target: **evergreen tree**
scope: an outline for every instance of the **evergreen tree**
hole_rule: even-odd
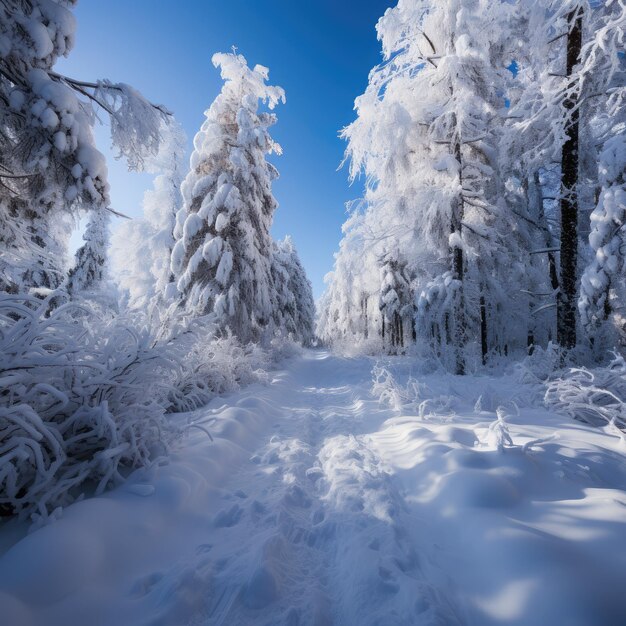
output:
[[[560,268],[561,275],[560,288],[557,299],[557,340],[562,347],[569,349],[576,347],[576,302],[577,288],[579,200],[580,161],[579,157],[580,143],[580,102],[581,94],[574,76],[575,69],[581,59],[583,36],[583,17],[587,3],[575,0],[569,3],[565,26],[567,27],[565,76],[568,81],[563,99],[565,140],[561,147],[561,185],[560,208],[561,219]]]
[[[289,236],[283,240],[274,242],[272,260],[272,277],[276,292],[275,325],[280,329],[285,332],[304,345],[311,345],[314,338],[315,308],[311,285],[302,266],[294,245]]]
[[[391,352],[396,352],[415,339],[415,297],[413,293],[410,276],[408,274],[407,265],[399,253],[387,252],[381,260],[381,288],[379,302],[379,306],[382,316],[382,328],[381,333],[384,344],[390,346]]]
[[[176,281],[171,269],[171,254],[175,243],[174,234],[177,214],[181,207],[182,199],[180,188],[183,177],[186,138],[182,129],[177,123],[173,122],[163,129],[163,138],[158,154],[150,161],[147,169],[158,174],[155,179],[151,190],[146,191],[143,200],[143,216],[138,219],[124,221],[112,235],[112,254],[113,268],[123,290],[128,294],[130,308],[144,308],[152,305],[171,303],[177,296]]]
[[[129,86],[103,81],[93,83],[76,80],[60,74],[53,69],[59,57],[66,56],[74,44],[75,21],[71,10],[74,0],[8,0],[0,4],[0,226],[0,289],[15,292],[41,287],[56,288],[63,279],[70,218],[76,219],[79,211],[108,210],[109,200],[106,163],[95,147],[92,131],[94,107],[106,112],[110,118],[113,143],[128,160],[132,168],[141,168],[144,158],[158,148],[160,123],[169,116],[163,107],[154,107]]]
[[[380,289],[380,277],[378,269],[378,252],[379,242],[375,233],[378,226],[376,213],[370,207],[363,212],[355,211],[348,219],[342,228],[344,235],[341,241],[339,250],[335,255],[334,269],[325,278],[327,289],[320,302],[317,326],[317,335],[325,344],[351,348],[363,341],[379,337],[382,329],[378,304]]]
[[[513,96],[508,137],[517,137],[509,145],[516,143],[520,147],[512,152],[519,155],[527,180],[541,180],[542,201],[536,225],[544,232],[541,254],[547,255],[550,288],[556,296],[555,302],[539,306],[540,311],[556,304],[556,337],[562,348],[571,349],[577,344],[576,300],[584,323],[589,326],[580,294],[579,266],[593,264],[589,257],[597,254],[595,249],[590,250],[583,244],[593,226],[588,217],[596,204],[602,181],[599,152],[607,138],[620,133],[619,124],[608,123],[606,113],[611,95],[620,83],[620,52],[623,48],[624,4],[613,0],[601,4],[578,0],[545,0],[519,7],[521,32],[531,43],[517,54],[519,90]]]
[[[502,286],[509,255],[502,239],[513,220],[502,200],[504,184],[498,175],[497,156],[506,88],[510,75],[503,62],[509,6],[496,1],[462,2],[455,0],[435,3],[421,0],[401,0],[395,8],[388,10],[377,26],[386,62],[372,71],[366,93],[356,100],[358,119],[345,130],[352,178],[363,170],[367,176],[366,199],[372,227],[371,244],[380,250],[389,240],[396,241],[419,287],[438,282],[437,290],[448,289],[451,296],[423,301],[421,310],[426,313],[431,304],[446,304],[444,342],[453,347],[453,367],[459,374],[465,371],[466,343],[475,341],[488,318],[473,315],[476,310],[497,309],[503,296]]]
[[[66,289],[70,295],[77,296],[85,292],[97,291],[107,274],[107,252],[109,240],[109,212],[95,208],[91,213],[90,218],[83,236],[84,243],[77,251],[75,257],[75,264],[69,272],[66,284]]]
[[[582,274],[578,307],[582,324],[589,337],[595,339],[600,328],[613,317],[623,332],[623,315],[618,311],[626,296],[623,277],[626,266],[626,178],[626,61],[623,54],[624,39],[626,34],[626,5],[614,1],[605,3],[603,12],[597,19],[593,35],[582,51],[583,63],[580,74],[592,85],[587,87],[592,105],[593,118],[590,125],[593,129],[594,144],[598,146],[597,165],[596,206],[591,214],[589,240],[591,256]]]
[[[178,215],[175,235],[177,240],[172,257],[172,268],[178,279],[178,287],[187,310],[195,314],[212,314],[222,330],[228,328],[243,341],[258,340],[270,326],[275,308],[271,271],[271,239],[269,231],[277,204],[272,194],[271,185],[278,173],[266,159],[266,154],[282,152],[267,131],[277,120],[273,114],[258,111],[259,101],[265,102],[270,109],[285,99],[282,88],[267,85],[268,69],[258,65],[251,70],[243,56],[234,53],[213,55],[213,64],[220,69],[225,83],[219,95],[206,113],[206,120],[195,138],[190,171],[182,185],[184,205]]]
[[[612,288],[619,288],[619,283],[624,281],[626,237],[626,136],[621,134],[608,139],[600,156],[601,188],[598,204],[591,217],[592,229],[589,239],[590,245],[595,254],[593,259],[586,268],[582,276],[579,306],[582,324],[593,334],[593,330],[609,318],[612,310],[610,294]]]

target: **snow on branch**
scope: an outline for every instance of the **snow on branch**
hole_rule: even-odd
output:
[[[546,405],[577,420],[596,426],[614,426],[623,431],[626,431],[626,363],[621,355],[614,353],[614,357],[608,367],[594,369],[578,368],[572,369],[561,377],[546,383],[545,399]]]

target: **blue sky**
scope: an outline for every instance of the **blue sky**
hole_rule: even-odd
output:
[[[135,85],[150,100],[167,105],[187,131],[189,144],[204,119],[203,114],[222,87],[219,74],[209,61],[215,51],[228,51],[235,44],[251,65],[259,63],[270,68],[270,83],[284,87],[288,102],[276,110],[279,120],[272,133],[284,150],[283,156],[273,160],[282,175],[273,188],[280,205],[275,217],[273,233],[277,238],[291,233],[318,298],[323,290],[323,277],[331,268],[346,216],[345,203],[362,195],[362,183],[348,184],[346,167],[337,171],[345,146],[336,133],[354,119],[353,102],[366,86],[368,72],[380,59],[380,45],[376,39],[375,24],[386,8],[396,3],[391,0],[179,0],[80,0],[75,12],[78,24],[76,45],[69,58],[58,65],[60,71],[81,79],[106,78]],[[109,151],[106,131],[99,131],[96,138],[108,158],[114,208],[133,217],[141,214],[142,192],[151,186],[151,176],[126,172],[123,162],[116,162]]]

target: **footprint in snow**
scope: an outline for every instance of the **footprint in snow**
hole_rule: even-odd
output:
[[[235,526],[241,518],[243,511],[241,507],[237,504],[235,504],[229,509],[220,511],[215,517],[213,521],[213,524],[216,528],[229,527]]]
[[[145,497],[152,496],[155,492],[155,486],[148,484],[144,484],[136,483],[127,486],[126,490],[131,493],[138,496]]]
[[[205,554],[209,552],[212,548],[212,544],[208,543],[204,543],[206,544],[201,544],[196,547],[196,554],[199,555]]]
[[[257,610],[265,607],[274,601],[278,595],[278,586],[276,580],[271,572],[265,566],[260,566],[255,571],[242,589],[242,602],[248,608]]]
[[[131,590],[131,594],[136,597],[141,597],[150,593],[156,584],[158,584],[163,578],[163,574],[160,572],[153,572],[143,577],[136,581]]]
[[[292,506],[304,508],[309,508],[311,505],[311,499],[307,495],[302,488],[297,485],[292,485],[287,491],[284,497],[285,503]]]

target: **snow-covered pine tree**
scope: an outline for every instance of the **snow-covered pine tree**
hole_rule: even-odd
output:
[[[542,0],[537,2],[519,5],[518,9],[523,15],[524,35],[529,44],[519,50],[519,93],[515,95],[510,112],[512,134],[517,132],[519,142],[525,146],[522,158],[526,165],[528,177],[537,176],[545,180],[556,176],[560,183],[552,190],[553,185],[543,186],[544,204],[554,214],[542,252],[548,256],[552,290],[558,288],[557,309],[557,340],[564,348],[571,349],[577,344],[577,307],[582,312],[579,296],[579,266],[589,263],[588,249],[582,243],[589,234],[592,226],[588,217],[596,204],[601,183],[598,178],[598,151],[608,136],[604,112],[620,66],[623,62],[624,4],[618,0],[600,3],[583,0]],[[558,276],[554,271],[555,261],[558,265]]]
[[[367,340],[372,341],[379,337],[382,329],[378,299],[380,291],[380,278],[378,260],[378,247],[380,242],[376,238],[376,230],[379,226],[375,212],[370,208],[363,211],[355,210],[342,227],[343,235],[338,252],[335,255],[334,269],[325,278],[327,288],[321,300],[318,312],[317,335],[326,345],[332,345],[340,349],[344,348],[353,349]]]
[[[83,293],[97,291],[107,274],[107,252],[109,241],[109,226],[110,216],[108,211],[97,208],[91,212],[83,237],[84,243],[76,252],[74,266],[70,269],[65,286],[66,290],[73,298]]]
[[[272,265],[272,276],[276,292],[276,298],[275,321],[276,327],[306,346],[310,346],[314,339],[315,307],[311,284],[306,275],[299,258],[291,237],[287,236],[284,240],[273,242]]]
[[[618,2],[606,2],[602,15],[598,17],[593,37],[582,50],[583,65],[580,73],[593,85],[587,87],[591,97],[593,117],[591,125],[598,150],[597,204],[591,215],[591,231],[589,235],[591,258],[582,274],[578,307],[583,328],[591,338],[595,338],[599,329],[612,317],[623,333],[625,329],[623,308],[626,291],[623,278],[626,266],[626,61],[622,52],[626,36],[626,5]]]
[[[68,54],[74,43],[75,21],[71,10],[75,0],[8,0],[0,4],[0,223],[3,227],[0,231],[0,290],[25,292],[32,288],[55,288],[61,283],[65,272],[65,257],[70,219],[76,217],[79,210],[107,210],[109,203],[107,172],[104,158],[95,147],[92,131],[94,107],[106,112],[110,118],[113,142],[128,159],[131,167],[140,167],[145,156],[155,151],[159,141],[159,127],[167,113],[163,108],[153,106],[129,86],[103,81],[93,83],[76,80],[60,74],[53,69],[58,58]]]
[[[577,342],[576,325],[576,301],[578,282],[578,241],[580,161],[580,107],[581,93],[575,77],[575,70],[581,59],[583,36],[583,15],[590,10],[586,1],[571,0],[562,4],[569,5],[564,26],[567,30],[565,62],[565,79],[567,83],[564,88],[563,111],[565,139],[561,147],[561,192],[560,203],[561,225],[560,256],[560,287],[557,299],[557,341],[563,348],[570,349],[574,348]]]
[[[172,303],[177,296],[176,281],[171,269],[171,255],[175,242],[174,235],[176,216],[182,205],[181,185],[184,175],[186,138],[181,126],[173,121],[163,129],[163,137],[159,151],[154,159],[150,159],[145,169],[157,174],[152,189],[145,192],[143,200],[143,217],[125,221],[112,234],[112,260],[113,270],[122,290],[128,294],[128,303],[131,308],[144,308],[154,305]]]
[[[393,352],[401,351],[408,344],[415,340],[415,297],[406,263],[398,252],[386,252],[380,261],[381,285],[379,300],[379,308],[381,312],[382,320],[381,335],[385,346]]]
[[[420,310],[427,312],[431,304],[448,305],[448,311],[432,313],[444,321],[443,341],[453,347],[453,368],[461,374],[465,369],[465,344],[470,340],[475,344],[481,332],[492,338],[491,346],[483,343],[483,353],[501,344],[498,333],[487,331],[487,314],[475,316],[473,312],[499,308],[507,291],[500,288],[506,280],[507,250],[502,238],[513,220],[502,201],[503,187],[496,164],[504,96],[510,75],[502,58],[510,6],[494,0],[429,2],[424,0],[402,0],[379,21],[378,30],[386,63],[372,70],[366,93],[356,100],[358,119],[345,130],[352,177],[364,170],[368,181],[366,196],[368,211],[375,212],[373,242],[396,242],[419,286],[437,282],[440,297],[425,300]],[[443,296],[441,289],[449,290],[451,297]],[[443,249],[449,250],[446,259],[440,254]]]
[[[184,204],[177,218],[176,241],[172,256],[172,268],[178,279],[178,287],[186,310],[195,314],[213,314],[218,325],[223,329],[228,328],[243,341],[259,340],[271,324],[275,308],[275,298],[271,275],[271,256],[272,242],[269,231],[277,204],[272,194],[271,185],[278,173],[266,159],[267,154],[281,152],[280,146],[271,139],[268,128],[276,122],[275,115],[258,110],[260,100],[272,109],[285,98],[282,88],[267,85],[268,69],[259,65],[250,70],[242,54],[214,54],[213,64],[220,69],[225,83],[221,92],[206,113],[206,119],[195,138],[190,171],[182,185]]]
[[[527,319],[524,323],[528,330],[529,344],[546,345],[548,341],[556,339],[556,301],[560,288],[559,255],[560,221],[559,217],[560,185],[560,151],[563,140],[562,107],[555,102],[549,106],[558,77],[551,76],[563,55],[564,36],[558,37],[553,27],[548,28],[549,16],[548,4],[551,0],[530,3],[516,3],[514,17],[510,25],[510,57],[515,76],[506,92],[509,104],[500,150],[501,169],[509,187],[518,187],[521,192],[507,198],[517,219],[516,230],[524,240],[520,253],[521,264],[526,280],[520,282],[522,291],[527,297],[527,305],[518,298],[518,311],[528,311]]]
[[[602,186],[598,204],[591,217],[592,229],[589,239],[590,246],[595,253],[594,260],[586,267],[582,276],[579,306],[582,323],[592,335],[594,330],[610,317],[612,310],[610,297],[611,289],[619,289],[623,296],[624,286],[619,284],[624,282],[626,237],[626,136],[623,131],[618,135],[607,140],[600,155],[600,181]],[[624,101],[620,106],[625,107]]]

